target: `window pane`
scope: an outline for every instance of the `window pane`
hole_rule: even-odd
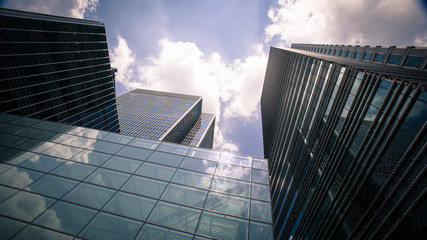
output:
[[[95,165],[99,166],[103,164],[105,161],[111,157],[111,155],[97,152],[86,150],[84,150],[72,158],[72,160],[83,163]]]
[[[97,140],[88,138],[76,136],[71,136],[71,137],[61,142],[61,144],[63,144],[78,147],[85,148],[93,144]]]
[[[251,167],[252,165],[252,158],[248,156],[236,155],[237,154],[226,153],[222,152],[224,153],[221,153],[221,156],[219,160],[220,162],[227,163],[244,166]]]
[[[251,168],[247,168],[233,165],[219,163],[218,166],[217,170],[215,174],[220,176],[224,176],[246,180],[251,180]]]
[[[123,146],[123,145],[107,142],[102,141],[98,140],[98,141],[89,147],[88,148],[88,149],[98,151],[107,153],[114,154],[120,150]]]
[[[161,199],[174,202],[192,206],[202,208],[205,202],[207,191],[195,188],[174,184],[170,183],[167,187],[161,198]]]
[[[211,189],[220,191],[232,194],[248,197],[250,196],[250,184],[251,183],[242,181],[231,179],[215,176],[212,183]]]
[[[132,176],[127,183],[123,186],[123,190],[143,195],[156,198],[159,198],[165,188],[167,184],[166,182],[156,180],[143,177]]]
[[[115,133],[111,133],[109,134],[103,138],[104,141],[108,141],[121,144],[126,144],[130,142],[130,141],[134,139],[134,137],[124,135]]]
[[[146,220],[146,219],[157,201],[152,199],[134,195],[122,192],[119,192],[105,205],[104,210],[130,217],[142,220]]]
[[[220,154],[221,153],[213,151],[202,149],[193,148],[188,152],[187,156],[200,158],[208,160],[217,161],[218,161]]]
[[[216,171],[215,170],[217,163],[215,162],[209,161],[193,158],[186,157],[183,161],[180,167],[180,168],[184,168],[197,171],[204,172],[212,174]]]
[[[58,144],[42,152],[44,154],[56,157],[59,157],[69,159],[81,151],[82,151],[82,149],[69,146],[61,145],[62,144]]]
[[[186,155],[190,148],[191,147],[175,144],[170,143],[162,142],[158,148],[156,149],[158,150],[171,153],[182,155]]]
[[[242,198],[220,193],[210,192],[206,201],[205,208],[208,209],[223,213],[239,216],[247,218],[249,217],[249,199]]]
[[[9,197],[18,191],[18,190],[11,188],[0,185],[0,202],[1,202]]]
[[[0,181],[2,184],[10,186],[19,188],[23,188],[28,185],[32,183],[39,178],[44,175],[44,174],[31,170],[17,167],[13,167],[8,170],[0,174]]]
[[[73,234],[78,234],[83,227],[89,222],[96,213],[96,211],[91,209],[79,206],[74,204],[59,201],[48,209],[40,216],[33,222],[48,227],[65,232]]]
[[[176,170],[176,168],[169,167],[161,165],[145,162],[136,173],[145,176],[159,179],[167,181],[170,181]]]
[[[47,208],[55,202],[55,200],[50,198],[44,197],[36,194],[20,191],[11,197],[0,204],[0,212],[4,215],[19,219],[26,221],[31,221],[40,214]]]
[[[141,148],[134,147],[128,146],[126,146],[120,150],[117,154],[118,155],[141,160],[146,160],[150,155],[153,151]]]
[[[250,230],[249,239],[252,240],[257,240],[261,239],[266,240],[272,240],[273,238],[273,233],[272,226],[273,225],[256,222],[251,221],[250,224]]]
[[[96,167],[84,164],[74,162],[70,161],[68,161],[63,164],[57,168],[52,171],[52,173],[62,176],[63,176],[79,180],[83,180],[85,178],[90,174],[96,169]]]
[[[26,224],[22,222],[3,217],[0,216],[0,236],[4,239],[8,239],[25,226]]]
[[[191,208],[173,204],[164,202],[158,202],[150,216],[147,221],[159,224],[166,226],[183,230],[191,232],[195,232],[200,215],[201,211],[196,209]]]
[[[143,148],[155,150],[160,143],[161,142],[146,139],[136,138],[135,139],[131,141],[128,145],[134,146],[137,147],[141,147]]]
[[[200,222],[198,226],[197,233],[217,238],[226,240],[228,239],[232,240],[239,239],[247,239],[248,235],[248,221],[240,218],[207,212],[203,212]]]
[[[134,173],[139,167],[142,163],[141,161],[129,159],[130,158],[125,158],[116,156],[112,156],[106,163],[104,163],[103,167],[126,172],[130,173]]]
[[[141,232],[140,232],[136,238],[138,240],[147,240],[145,239],[154,240],[163,240],[167,239],[180,240],[191,240],[193,239],[193,235],[173,230],[149,224],[145,224],[142,228]]]
[[[40,239],[47,240],[66,239],[65,240],[69,239],[69,240],[73,239],[73,237],[43,228],[32,225],[28,225],[28,226],[16,235],[13,239],[18,239],[27,240],[32,239],[36,240]]]
[[[264,185],[253,183],[252,186],[252,198],[255,198],[263,200],[270,201],[270,190],[268,185]]]
[[[160,152],[154,152],[148,159],[147,161],[171,166],[178,167],[181,163],[184,157],[178,155]]]
[[[257,159],[254,158],[253,161],[253,168],[263,169],[264,170],[268,170],[268,164],[267,160]]]
[[[181,169],[178,169],[175,174],[172,180],[174,182],[192,186],[204,188],[208,189],[210,185],[212,179],[212,175],[194,172]]]
[[[113,190],[97,186],[85,183],[81,183],[65,196],[64,199],[70,201],[78,203],[83,205],[92,207],[100,209],[114,194],[116,192]]]
[[[60,198],[66,193],[74,187],[78,182],[73,180],[63,178],[47,174],[46,175],[39,179],[35,182],[28,186],[26,189],[36,193],[40,193],[41,194],[58,198]]]
[[[257,220],[263,221],[270,222],[272,221],[271,216],[271,207],[270,203],[266,202],[263,202],[255,200],[251,200],[251,211],[250,218]]]
[[[100,168],[99,168],[89,176],[85,181],[100,185],[101,185],[118,189],[123,185],[130,176],[131,175],[111,170]]]
[[[76,135],[91,138],[97,139],[101,139],[110,133],[106,132],[100,131],[99,130],[89,129],[83,129],[83,131],[81,131],[75,134]]]
[[[65,161],[57,158],[52,157],[39,154],[19,164],[19,166],[21,166],[29,168],[36,170],[48,172],[55,168]]]
[[[253,169],[252,174],[253,172],[252,179],[253,181],[262,183],[269,184],[269,175],[267,171],[264,171]]]
[[[79,235],[80,236],[90,239],[132,239],[135,237],[142,225],[142,222],[140,222],[106,213],[100,212],[96,216],[83,230]]]

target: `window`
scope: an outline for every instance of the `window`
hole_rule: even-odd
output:
[[[401,55],[390,55],[387,61],[387,63],[394,64],[399,64],[400,61],[402,57]]]
[[[366,52],[363,57],[363,60],[370,60],[372,57],[373,53],[367,52]]]
[[[404,64],[404,66],[414,67],[418,68],[421,64],[423,60],[423,57],[417,56],[408,56]]]
[[[379,53],[378,52],[375,56],[374,60],[372,61],[377,62],[382,62],[385,56],[385,54]]]
[[[356,59],[360,59],[362,54],[360,53],[362,52],[356,51],[354,55],[355,60]]]

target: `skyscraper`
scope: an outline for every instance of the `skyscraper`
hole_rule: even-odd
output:
[[[104,24],[102,22],[70,18],[5,9],[0,9],[0,111],[17,115],[112,131],[119,131],[115,95],[114,74],[110,64]]]
[[[175,239],[248,239],[253,240],[272,239],[272,233],[268,171],[267,160],[248,156],[217,151],[152,140],[85,128],[5,114],[0,114],[0,231],[2,239],[71,239],[75,237],[89,239],[148,239],[152,240]]]
[[[199,147],[212,148],[215,117],[213,114],[202,114],[202,97],[196,96],[165,92],[139,89],[136,89],[127,93],[117,97],[118,113],[121,131],[123,134],[157,140],[179,143]]]
[[[271,48],[261,100],[262,121],[265,157],[269,159],[269,168],[271,178],[273,225],[276,239],[422,239],[426,236],[427,222],[426,180],[427,116],[427,70],[427,48],[373,47],[295,44],[292,49]]]

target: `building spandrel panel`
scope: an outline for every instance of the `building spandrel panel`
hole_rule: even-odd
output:
[[[213,238],[236,239],[272,239],[272,230],[268,184],[252,182],[251,178],[245,177],[252,173],[251,167],[241,167],[242,161],[232,161],[238,165],[219,162],[222,152],[167,143],[158,149],[159,142],[138,138],[125,142],[120,139],[97,139],[92,136],[106,136],[103,131],[84,128],[75,130],[58,123],[41,124],[10,115],[0,114],[0,132],[8,132],[2,130],[13,118],[18,126],[42,129],[50,133],[51,138],[42,143],[62,139],[49,148],[68,149],[69,153],[56,156],[40,154],[37,150],[40,146],[40,141],[17,148],[15,142],[3,142],[1,146],[2,152],[10,152],[2,159],[0,177],[0,223],[9,230],[4,233],[18,237],[39,236],[63,238],[79,238],[102,239],[114,238],[118,236],[140,239],[162,239],[166,238],[181,239],[206,239]],[[247,169],[243,175],[224,174],[224,169],[220,171],[218,165],[228,165],[237,171]],[[251,197],[251,185],[264,186],[267,191],[258,191],[257,196]],[[32,140],[34,136],[30,131],[18,133],[23,141]],[[38,161],[36,165],[26,165],[25,162],[43,155],[48,160]],[[243,164],[252,163],[252,157],[236,155],[245,160]],[[15,136],[18,129],[3,134],[7,137]],[[148,151],[152,154],[145,160],[141,156]],[[84,138],[95,142],[86,145]],[[262,166],[266,160],[257,158]],[[230,159],[230,153],[224,153],[226,159]],[[131,149],[123,152],[119,149]],[[222,176],[216,175],[217,170]]]

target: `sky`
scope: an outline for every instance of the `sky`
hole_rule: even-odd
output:
[[[386,46],[427,46],[427,4],[425,0],[246,0],[137,0],[0,0],[0,7],[64,16],[102,21],[105,25],[110,56],[111,66],[118,69],[116,76],[116,92],[117,96],[136,88],[141,88],[203,96],[203,112],[216,114],[216,127],[214,141],[214,149],[263,157],[261,116],[259,102],[261,95],[270,46],[286,48],[293,43],[305,43]]]

